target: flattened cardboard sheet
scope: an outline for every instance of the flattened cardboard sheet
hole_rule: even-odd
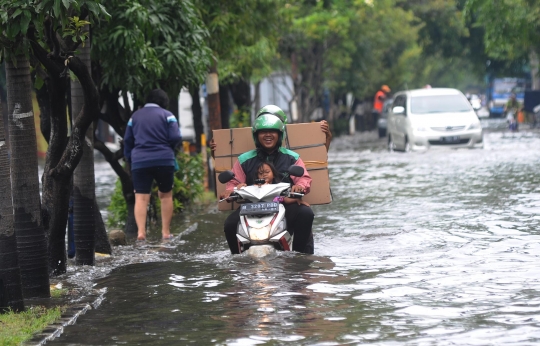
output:
[[[324,133],[320,129],[320,123],[303,123],[301,124],[291,124],[287,125],[287,135],[284,144],[286,147],[298,153],[304,162],[309,173],[312,178],[311,191],[303,199],[308,203],[312,205],[332,203],[329,180],[327,158],[327,153],[325,145],[326,138]],[[215,153],[216,190],[218,197],[225,189],[225,185],[220,183],[217,177],[223,171],[232,169],[233,164],[238,160],[238,156],[247,151],[255,149],[251,127],[246,128],[239,128],[219,130],[213,130],[213,137],[217,147]],[[238,203],[228,203],[224,201],[218,204],[219,211],[232,210],[238,208]]]

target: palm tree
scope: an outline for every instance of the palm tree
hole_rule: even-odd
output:
[[[20,272],[18,265],[17,252],[17,245],[13,225],[13,207],[11,198],[0,198],[0,290],[7,293],[3,299],[0,298],[0,313],[8,308],[15,311],[20,311],[24,310],[24,305]],[[11,185],[8,152],[4,129],[4,122],[0,118],[0,196],[11,196]],[[3,106],[0,103],[0,115]]]
[[[94,265],[95,259],[94,246],[95,248],[95,212],[100,212],[95,207],[95,181],[93,153],[93,126],[90,125],[86,133],[86,138],[82,156],[73,176],[74,228],[76,251],[76,263],[82,265]],[[75,118],[79,113],[84,111],[84,94],[83,89],[79,81],[72,82],[71,87],[71,97],[72,111]],[[90,57],[90,40],[87,40],[85,46],[80,48],[79,58],[84,62],[89,71],[91,66]]]
[[[24,298],[39,297],[50,297],[50,292],[48,270],[47,247],[45,234],[42,224],[38,174],[37,150],[31,91],[30,65],[25,55],[17,54],[14,59],[6,59],[6,74],[8,94],[9,132],[11,155],[11,177],[13,197],[14,221],[14,227],[17,243],[18,258],[23,289]]]

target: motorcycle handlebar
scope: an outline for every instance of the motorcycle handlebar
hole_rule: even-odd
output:
[[[234,201],[240,198],[240,196],[235,194],[231,194],[229,197],[219,200],[219,204],[220,203],[224,201]]]

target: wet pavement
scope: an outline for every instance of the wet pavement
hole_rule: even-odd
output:
[[[495,129],[485,134],[485,149],[462,150],[443,149],[409,153],[387,152],[384,141],[371,134],[342,137],[333,141],[329,157],[330,174],[334,203],[315,207],[315,256],[283,253],[260,260],[228,254],[221,226],[226,215],[213,209],[193,211],[176,217],[173,233],[182,235],[167,243],[159,243],[159,228],[151,230],[148,244],[116,248],[112,259],[100,260],[95,268],[71,268],[64,280],[105,292],[100,306],[78,317],[77,323],[64,329],[63,334],[49,343],[53,345],[136,345],[207,344],[230,345],[332,345],[355,344],[386,345],[529,345],[540,343],[540,270],[537,265],[540,252],[540,196],[538,167],[540,163],[540,132],[524,129],[515,135]],[[482,121],[485,127],[493,129],[504,126],[498,121]]]

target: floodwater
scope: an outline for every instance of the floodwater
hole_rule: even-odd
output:
[[[444,149],[410,153],[387,152],[383,140],[366,140],[361,136],[338,138],[333,143],[329,158],[334,203],[315,207],[315,256],[285,253],[262,260],[229,255],[222,232],[222,223],[226,215],[211,210],[187,213],[175,219],[175,234],[190,228],[181,238],[162,245],[156,240],[142,246],[126,246],[115,250],[115,260],[128,265],[109,270],[110,262],[101,263],[94,269],[71,269],[70,276],[98,277],[97,272],[106,272],[93,287],[106,291],[102,305],[79,317],[76,324],[65,328],[64,333],[49,344],[56,345],[342,345],[346,344],[395,345],[530,345],[540,343],[540,188],[540,133],[526,130],[514,135],[499,131],[485,133],[485,149],[465,150]],[[157,227],[152,233],[157,240],[160,231]]]

